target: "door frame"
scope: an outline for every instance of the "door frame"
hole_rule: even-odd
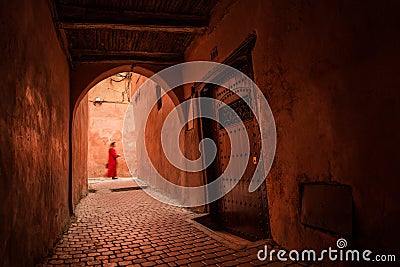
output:
[[[254,81],[254,73],[252,55],[252,51],[255,46],[257,37],[255,33],[252,33],[223,61],[223,64],[236,68],[244,63],[244,61],[248,63],[250,69],[249,78]],[[211,122],[207,119],[201,117],[198,119],[199,131],[199,140],[203,140],[205,138],[210,138],[215,141],[213,137],[217,128],[214,125],[215,122]],[[219,86],[209,83],[197,83],[192,88],[192,94],[195,97],[211,97],[212,91]],[[205,185],[215,180],[218,172],[218,160],[214,160],[214,162],[207,168],[202,171]],[[266,228],[264,237],[269,238],[271,237],[269,214],[269,210],[266,192],[266,180],[262,185],[262,190],[265,191],[265,197],[262,193],[262,200],[265,204],[265,208],[264,212],[265,220],[264,227]],[[219,201],[214,201],[213,203],[209,203],[206,208],[214,222],[221,225],[219,213]],[[199,105],[197,105],[199,109],[197,114],[202,114]],[[208,195],[206,191],[204,195]],[[258,107],[256,107],[257,111]]]

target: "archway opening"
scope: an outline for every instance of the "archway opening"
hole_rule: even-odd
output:
[[[141,75],[130,72],[122,72],[109,77],[101,81],[91,88],[87,94],[88,116],[88,157],[87,161],[88,167],[88,179],[97,178],[112,177],[112,174],[108,172],[113,168],[108,169],[104,166],[108,164],[109,156],[108,152],[111,143],[115,143],[115,150],[120,156],[117,160],[117,170],[116,175],[119,177],[137,177],[137,171],[136,141],[138,134],[135,127],[133,112],[128,111],[129,104],[135,92],[147,78]],[[123,145],[123,131],[125,128],[125,141]],[[127,121],[128,127],[124,127],[124,121]],[[128,167],[127,161],[129,161],[130,170]]]
[[[139,174],[140,155],[144,156],[144,147],[137,147],[137,140],[147,138],[144,131],[139,132],[138,120],[133,110],[133,106],[148,105],[150,99],[160,95],[160,87],[152,82],[142,86],[154,73],[144,68],[126,65],[104,71],[90,81],[86,79],[84,88],[76,98],[76,103],[73,107],[73,117],[71,129],[71,141],[72,151],[71,160],[72,164],[71,168],[72,178],[71,187],[72,203],[76,204],[88,191],[90,179],[97,180],[111,181],[113,176],[105,166],[109,158],[109,149],[112,142],[116,143],[116,153],[121,155],[117,160],[117,172],[115,176],[121,181],[125,178],[136,178]],[[161,125],[158,120],[165,117],[179,102],[177,95],[173,91],[162,96],[162,100],[153,107],[158,111],[156,115],[150,120],[153,128]],[[73,88],[76,94],[78,88]]]

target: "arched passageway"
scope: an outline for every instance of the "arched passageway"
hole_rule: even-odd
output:
[[[134,120],[133,117],[141,117],[140,113],[135,115],[134,113],[133,106],[140,105],[142,101],[145,105],[150,99],[155,97],[154,91],[157,86],[153,83],[145,83],[148,75],[150,78],[154,73],[141,67],[132,68],[132,66],[124,65],[100,73],[94,80],[81,83],[88,85],[80,90],[81,92],[73,109],[72,134],[72,153],[71,157],[72,165],[72,178],[70,182],[71,188],[71,201],[70,206],[74,206],[87,191],[87,178],[93,174],[97,177],[102,172],[101,176],[105,175],[104,168],[100,169],[99,166],[103,166],[107,159],[97,154],[100,152],[94,152],[99,146],[103,148],[105,155],[111,141],[118,142],[119,148],[122,154],[127,154],[129,164],[127,165],[124,159],[121,160],[122,167],[120,174],[130,177],[132,175],[137,176],[137,163],[132,163],[137,160],[136,151],[136,139],[144,138],[144,132],[138,131],[133,131],[128,125],[137,124],[139,119]],[[163,109],[157,111],[157,116],[164,117],[168,114],[179,101],[175,94],[172,90],[160,100],[165,103]],[[114,86],[112,78],[119,79],[116,75],[124,73],[129,75],[129,81],[125,84],[123,89],[117,87],[114,79]],[[111,110],[104,110],[108,104],[121,105],[114,114],[110,114]],[[152,118],[149,122],[151,128],[157,128],[161,125],[152,125],[157,123],[157,118]],[[97,121],[101,118],[102,122],[96,126],[93,116],[97,116]],[[142,74],[137,74],[133,72],[122,72],[120,71],[133,69]],[[101,162],[92,162],[95,157],[105,159]],[[124,93],[122,97],[127,97],[120,100],[121,94],[118,94],[119,90]],[[117,129],[107,129],[107,123]],[[130,151],[130,147],[135,147],[135,152]],[[144,150],[139,144],[137,150]],[[133,125],[133,128],[141,128],[137,125]],[[110,91],[114,91],[114,96],[109,93]],[[139,155],[145,154],[138,151]],[[88,76],[82,76],[87,80]],[[95,102],[97,96],[99,101]],[[122,134],[125,133],[124,140]],[[140,89],[140,93],[136,92]],[[89,93],[93,90],[93,94]],[[101,137],[98,133],[102,133]],[[135,137],[130,136],[131,133]],[[129,155],[133,153],[136,155]]]
[[[32,266],[44,257],[75,213],[79,216],[71,225],[71,235],[81,233],[79,244],[72,244],[74,236],[65,235],[65,244],[59,243],[54,264],[88,265],[102,257],[111,264],[146,264],[169,264],[183,260],[177,264],[215,264],[222,262],[237,265],[250,262],[263,265],[253,249],[259,243],[246,243],[241,249],[225,246],[217,236],[207,237],[188,221],[195,214],[155,202],[140,190],[129,192],[111,192],[107,201],[104,195],[94,193],[82,199],[87,192],[87,122],[83,119],[88,110],[80,107],[89,89],[101,80],[116,73],[133,71],[147,77],[178,63],[196,61],[224,62],[249,71],[251,77],[269,103],[276,123],[277,137],[276,156],[270,172],[265,177],[265,192],[253,195],[247,194],[245,183],[241,183],[227,196],[213,205],[196,206],[197,212],[209,211],[224,229],[244,237],[262,230],[259,238],[270,237],[277,243],[289,249],[311,248],[319,250],[337,246],[338,238],[344,238],[350,248],[369,249],[375,253],[396,254],[400,222],[398,165],[399,78],[397,65],[400,23],[398,17],[399,1],[365,1],[361,4],[350,1],[313,2],[301,1],[255,0],[147,1],[23,0],[0,2],[0,25],[2,58],[0,66],[3,76],[0,92],[0,141],[3,148],[0,152],[0,257],[4,266]],[[199,159],[201,150],[200,142],[205,136],[214,139],[219,158],[204,171],[180,173],[171,167],[163,155],[159,143],[150,148],[157,168],[175,184],[188,187],[197,187],[213,180],[213,175],[221,173],[232,155],[222,153],[229,142],[225,135],[230,129],[197,118],[169,139],[178,140],[180,152],[192,160]],[[178,87],[170,96],[170,101],[159,109],[156,105],[150,116],[154,123],[142,136],[158,141],[167,111],[185,101],[201,96],[211,96],[246,114],[246,105],[236,101],[234,94],[225,97],[223,89],[212,85],[191,83]],[[259,153],[258,140],[268,139],[261,130],[267,126],[265,121],[255,125],[248,115],[244,124],[251,137],[252,153]],[[107,223],[100,218],[119,219],[126,224],[122,231],[106,227],[101,231],[93,226],[89,236],[83,228],[93,223]],[[96,201],[106,203],[114,199],[128,217],[120,217],[118,211],[98,206]],[[181,193],[182,187],[174,192],[185,200],[198,199],[199,195]],[[229,176],[221,186],[228,186],[243,177]],[[75,245],[94,254],[70,253]],[[135,207],[125,196],[137,197],[140,201]],[[243,93],[244,88],[238,80],[231,85]],[[253,154],[247,163],[251,165],[261,160]],[[181,120],[190,117],[189,109],[179,114]],[[149,240],[141,234],[143,230],[152,233]],[[238,127],[232,123],[232,132],[238,136]],[[153,207],[152,216],[148,217],[144,212]],[[195,236],[200,236],[201,244],[195,245]],[[239,49],[252,42],[252,49]],[[157,185],[149,175],[148,185]],[[216,107],[214,115],[226,111]],[[156,95],[157,86],[147,91]],[[236,138],[231,143],[241,143],[244,139]],[[252,103],[257,106],[260,98],[255,97]],[[136,218],[132,208],[141,213]],[[254,212],[248,212],[249,202]],[[82,204],[74,209],[81,198]]]

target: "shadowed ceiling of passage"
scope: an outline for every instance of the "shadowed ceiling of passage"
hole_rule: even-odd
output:
[[[216,4],[218,0],[199,0],[195,1],[181,0],[152,1],[144,0],[129,0],[125,1],[115,0],[53,0],[53,12],[58,30],[71,62],[124,62],[143,63],[161,65],[170,65],[183,62],[183,53],[195,36],[203,34],[209,25],[209,16],[212,9]]]

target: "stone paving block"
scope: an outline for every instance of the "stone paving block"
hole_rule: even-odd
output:
[[[193,267],[200,267],[204,265],[200,262],[194,262],[196,263],[192,263],[188,264],[188,266]]]

